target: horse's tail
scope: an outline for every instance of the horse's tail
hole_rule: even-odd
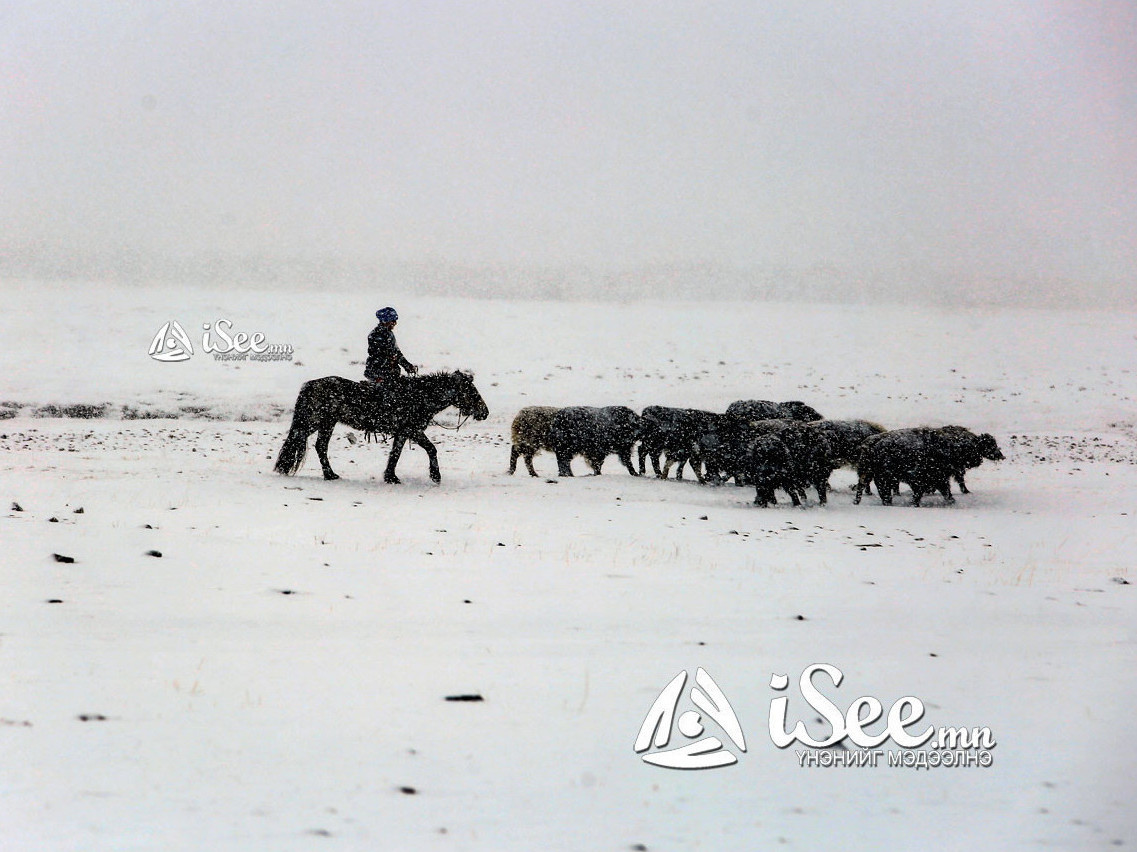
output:
[[[276,472],[285,475],[294,475],[302,465],[306,453],[308,437],[314,429],[312,422],[312,412],[310,383],[305,383],[297,397],[290,429],[278,455],[274,468]]]

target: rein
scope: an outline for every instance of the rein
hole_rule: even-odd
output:
[[[432,419],[431,424],[441,428],[453,431],[457,431],[467,422],[471,415],[469,414],[462,416],[460,413],[458,422],[456,425],[451,427],[437,421],[437,419]]]

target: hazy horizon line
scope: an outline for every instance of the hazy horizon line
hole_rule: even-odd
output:
[[[462,263],[439,259],[407,261],[351,257],[336,254],[200,253],[177,255],[126,250],[103,253],[78,252],[70,254],[0,253],[0,279],[45,282],[87,281],[115,285],[274,287],[304,289],[314,286],[348,289],[377,285],[396,291],[426,295],[543,300],[639,301],[650,298],[725,301],[812,301],[984,306],[1019,306],[1134,307],[1134,286],[1126,282],[1078,282],[1060,279],[979,277],[930,270],[905,273],[865,272],[823,263],[801,268],[754,265],[740,266],[710,261],[659,262],[623,265]]]

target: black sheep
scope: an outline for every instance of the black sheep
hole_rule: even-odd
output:
[[[560,410],[554,417],[548,433],[548,443],[556,453],[559,476],[572,476],[571,463],[574,456],[583,455],[596,475],[600,475],[603,462],[608,455],[615,453],[631,475],[639,475],[632,465],[631,456],[633,446],[640,437],[643,427],[642,418],[629,408],[622,406],[602,407],[572,406]]]

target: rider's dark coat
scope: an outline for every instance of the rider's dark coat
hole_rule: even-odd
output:
[[[400,368],[409,372],[413,371],[414,367],[405,357],[399,348],[390,325],[381,323],[368,336],[368,354],[364,374],[366,379],[379,382],[401,376]]]

